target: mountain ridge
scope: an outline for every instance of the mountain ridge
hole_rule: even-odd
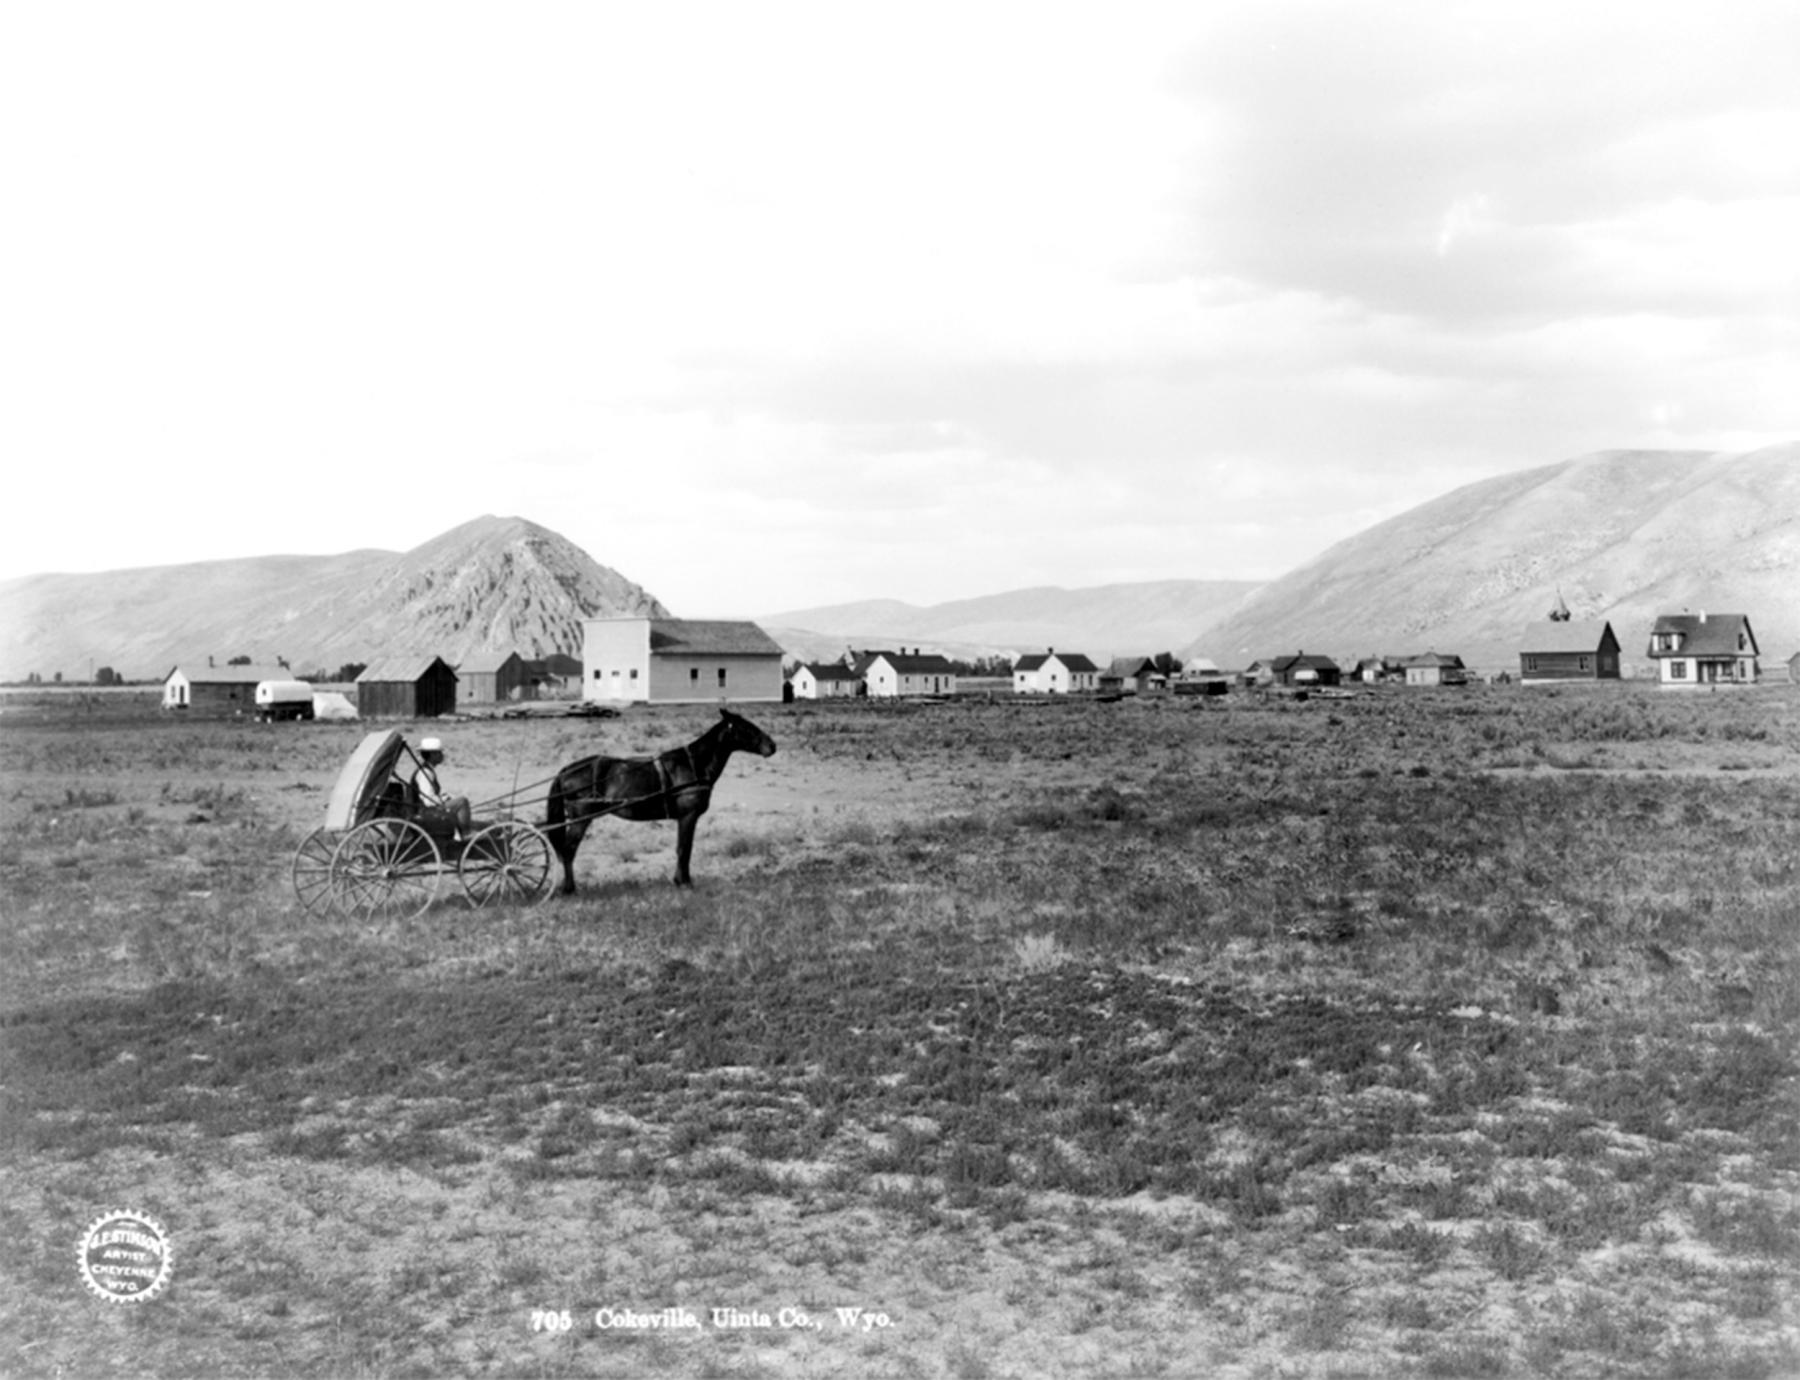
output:
[[[325,556],[276,555],[125,569],[89,574],[47,573],[0,582],[0,675],[19,680],[29,672],[83,678],[104,665],[133,680],[160,677],[181,662],[246,655],[261,664],[284,659],[295,669],[322,669],[401,652],[433,652],[454,663],[475,651],[517,648],[530,657],[581,649],[581,618],[608,613],[668,614],[654,596],[551,530],[521,518],[482,515],[401,553],[368,548]]]
[[[1621,642],[1627,663],[1643,661],[1649,627],[1659,613],[1706,607],[1749,614],[1765,659],[1784,658],[1800,638],[1800,442],[1742,452],[1607,450],[1466,485],[1337,543],[1290,573],[1259,588],[1237,611],[1183,644],[1183,652],[1233,664],[1300,648],[1340,656],[1453,652],[1481,670],[1516,669],[1520,637],[1529,624],[1545,617],[1559,593],[1577,619],[1607,618]]]

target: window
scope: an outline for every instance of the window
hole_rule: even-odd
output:
[[[1587,673],[1591,671],[1591,657],[1584,655],[1578,659],[1578,670],[1583,673]]]
[[[1687,662],[1683,660],[1674,660],[1668,663],[1670,679],[1679,680],[1687,679]]]
[[[690,667],[690,685],[698,686],[699,676],[699,669],[696,667]]]
[[[639,669],[634,667],[629,670],[629,680],[636,681],[639,677]]]
[[[720,688],[725,688],[727,681],[727,670],[724,666],[717,669],[717,683]]]
[[[603,679],[603,671],[599,668],[595,668],[592,674],[592,678],[598,681]]]

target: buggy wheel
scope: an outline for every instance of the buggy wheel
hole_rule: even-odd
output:
[[[554,854],[549,839],[530,824],[516,821],[503,821],[482,830],[465,844],[458,865],[458,874],[470,903],[478,907],[495,900],[532,904],[547,896]]]
[[[385,919],[409,918],[422,914],[436,896],[442,860],[430,835],[416,823],[384,817],[366,822],[347,833],[334,852],[331,865],[330,902],[335,911],[352,918]]]
[[[291,876],[296,896],[305,911],[314,912],[328,907],[331,890],[331,866],[333,855],[341,837],[338,831],[321,827],[306,836],[295,853],[291,869]]]

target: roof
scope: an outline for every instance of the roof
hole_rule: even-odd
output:
[[[883,651],[875,654],[875,659],[884,660],[899,674],[955,674],[955,667],[944,657],[938,654],[904,654]]]
[[[499,671],[515,658],[523,660],[517,650],[477,650],[458,663],[455,669],[460,673],[491,673]]]
[[[782,648],[755,623],[746,621],[650,619],[649,646],[652,654],[782,655]]]
[[[293,680],[293,672],[283,667],[244,665],[191,668],[177,664],[164,679],[165,681],[180,673],[192,684],[256,684],[265,680]]]
[[[455,672],[440,657],[433,655],[407,655],[390,657],[372,662],[356,677],[356,684],[373,683],[414,683],[422,678],[437,665],[442,665],[454,676]]]
[[[1297,669],[1331,670],[1336,671],[1340,669],[1337,662],[1328,656],[1313,654],[1298,653],[1294,655],[1276,657],[1269,664],[1272,670],[1279,672]]]
[[[1739,634],[1748,639],[1748,649],[1753,655],[1757,653],[1755,639],[1746,614],[1686,614],[1659,615],[1653,628],[1649,655],[1653,656],[1677,654],[1686,656],[1703,655],[1736,656],[1740,654]],[[1654,640],[1656,635],[1671,632],[1683,634],[1678,654],[1658,652]]]
[[[1609,621],[1546,621],[1530,623],[1523,632],[1520,643],[1520,653],[1587,653],[1596,651],[1606,639],[1612,636]]]
[[[1404,658],[1403,665],[1409,667],[1463,668],[1463,663],[1460,657],[1452,654],[1440,654],[1432,652]]]
[[[801,670],[809,672],[815,679],[823,682],[846,681],[856,681],[862,678],[856,671],[840,662],[816,663],[803,662],[796,670],[796,675]]]
[[[1157,669],[1152,658],[1140,656],[1115,657],[1111,662],[1106,673],[1109,677],[1134,678],[1141,675],[1150,675],[1157,674]]]
[[[1071,672],[1097,672],[1099,668],[1085,655],[1077,653],[1057,653],[1051,651],[1044,654],[1031,654],[1020,657],[1014,664],[1014,672],[1029,672],[1039,670],[1053,657]]]

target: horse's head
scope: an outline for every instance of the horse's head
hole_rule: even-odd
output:
[[[721,707],[722,744],[729,750],[751,752],[764,757],[772,756],[776,750],[776,743],[769,735],[745,718]]]

